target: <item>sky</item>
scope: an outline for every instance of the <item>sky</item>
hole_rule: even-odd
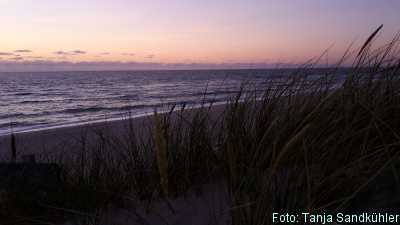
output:
[[[360,44],[382,23],[384,27],[377,44],[390,40],[400,29],[400,1],[395,0],[212,0],[69,0],[0,0],[0,71],[37,70],[124,69],[146,69],[237,68],[272,67],[278,64],[289,65],[301,63],[320,55],[329,47],[329,51],[324,59],[327,64],[338,59],[352,42]]]

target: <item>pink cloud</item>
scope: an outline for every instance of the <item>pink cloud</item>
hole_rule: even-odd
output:
[[[33,51],[26,49],[18,49],[20,50],[16,50],[13,52],[20,53],[30,53]]]
[[[13,53],[5,52],[0,52],[0,55],[3,56],[13,56],[14,54]]]

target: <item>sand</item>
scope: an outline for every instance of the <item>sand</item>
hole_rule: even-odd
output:
[[[231,224],[231,215],[228,192],[225,186],[221,183],[205,184],[201,186],[202,191],[201,195],[192,189],[175,199],[164,200],[160,199],[153,202],[141,202],[133,199],[132,204],[129,208],[113,208],[96,212],[88,216],[89,221],[96,221],[96,224],[107,225],[163,225],[167,224],[174,225],[224,225]],[[62,225],[71,225],[82,224],[82,221],[68,221]]]
[[[67,155],[82,148],[83,145],[90,147],[97,144],[98,140],[99,134],[103,134],[110,137],[117,138],[123,141],[132,129],[138,135],[142,137],[149,137],[152,125],[152,115],[133,118],[125,118],[120,120],[106,121],[82,125],[49,129],[15,134],[16,139],[17,159],[20,160],[26,155],[34,154],[38,160],[42,157],[50,157],[53,155],[61,153]],[[0,162],[9,161],[11,158],[11,140],[10,135],[0,136]],[[218,119],[225,108],[225,105],[216,105],[211,108],[209,116],[214,120]],[[200,109],[187,109],[182,115],[187,119],[194,115]],[[174,111],[172,118],[176,119],[177,113]]]
[[[117,136],[122,137],[129,128],[130,123],[136,131],[143,132],[145,126],[147,129],[151,123],[151,116],[145,116],[136,118],[113,121],[108,121],[69,127],[64,127],[37,131],[15,134],[16,139],[17,157],[19,160],[23,155],[34,154],[38,156],[45,155],[49,156],[56,153],[65,152],[67,153],[72,151],[81,147],[83,139],[87,141],[86,145],[89,146],[95,144],[94,138],[99,131]],[[11,155],[10,135],[0,136],[0,159],[5,160],[10,159]]]

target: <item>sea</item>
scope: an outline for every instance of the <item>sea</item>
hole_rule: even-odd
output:
[[[203,104],[224,104],[238,92],[244,84],[251,85],[257,89],[261,89],[272,80],[279,80],[293,72],[289,69],[256,69],[252,70],[215,70],[159,71],[96,71],[74,72],[20,72],[0,73],[0,135],[6,135],[12,133],[24,132],[83,124],[109,120],[116,120],[131,117],[137,117],[153,113],[155,110],[160,111],[168,110],[173,105],[191,107],[198,107]],[[315,71],[317,75],[322,71]]]

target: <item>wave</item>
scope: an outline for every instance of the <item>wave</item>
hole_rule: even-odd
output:
[[[139,105],[129,105],[117,107],[102,107],[100,106],[90,107],[72,108],[55,112],[56,113],[67,113],[72,114],[90,112],[110,111],[128,111],[136,109],[146,108],[159,107],[163,105],[164,104],[141,104]]]
[[[0,119],[5,119],[18,117],[25,116],[25,114],[21,113],[12,113],[10,114],[0,115]]]
[[[88,107],[84,108],[72,108],[54,112],[55,113],[59,112],[60,113],[72,113],[73,115],[73,113],[90,112],[94,112],[101,111],[107,109],[104,107]]]
[[[13,128],[24,127],[38,125],[43,125],[48,123],[37,123],[29,122],[23,121],[25,122],[16,121],[14,122],[0,124],[0,129],[4,128],[8,128],[11,129]]]
[[[32,95],[35,93],[27,92],[24,92],[20,93],[16,93],[13,95],[18,96],[25,96]]]
[[[55,101],[53,100],[27,100],[23,101],[17,103],[19,104],[28,104],[43,103],[51,103]]]
[[[135,100],[139,99],[139,98],[138,94],[126,94],[128,95],[124,95],[117,97],[117,99],[126,100]]]
[[[58,111],[53,113],[62,113],[75,114],[80,113],[108,111],[109,112],[126,112],[134,110],[143,109],[166,108],[170,107],[174,105],[194,105],[203,103],[201,101],[193,100],[185,100],[181,101],[176,101],[160,103],[152,104],[127,105],[123,106],[115,107],[100,107],[102,106],[88,107],[74,108]],[[224,98],[216,98],[212,99],[206,100],[207,103],[214,102],[218,102],[225,101],[228,99]]]

